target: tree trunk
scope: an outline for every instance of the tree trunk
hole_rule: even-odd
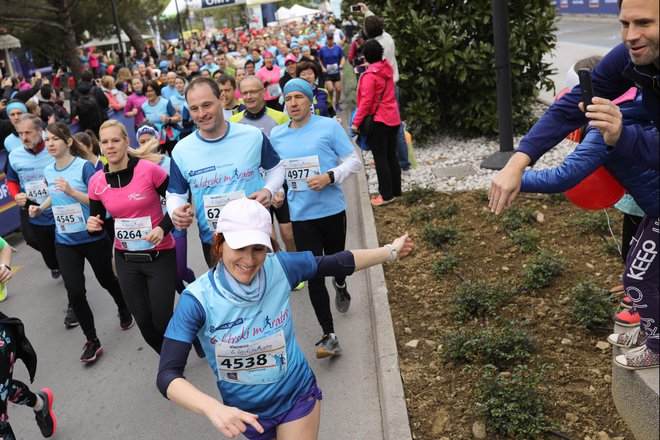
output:
[[[143,38],[139,29],[136,25],[132,19],[127,19],[123,18],[121,24],[122,28],[128,37],[131,43],[136,50],[138,54],[144,50],[146,53],[147,48],[146,44]]]
[[[63,25],[66,30],[63,36],[63,40],[67,62],[74,74],[74,77],[78,80],[82,72],[80,63],[77,52],[77,48],[78,46],[74,29],[71,19],[71,14],[69,0],[53,0],[51,3],[59,9],[57,15],[59,23]]]

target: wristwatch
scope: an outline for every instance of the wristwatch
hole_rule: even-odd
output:
[[[330,183],[333,184],[335,183],[335,176],[334,171],[331,170],[327,172],[327,173],[330,179]]]

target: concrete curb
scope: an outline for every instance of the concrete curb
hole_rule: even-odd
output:
[[[628,426],[637,440],[654,440],[659,438],[659,423],[660,415],[658,398],[659,394],[658,369],[653,369],[630,371],[619,367],[613,363],[612,368],[612,383],[611,394],[617,410]],[[613,358],[629,350],[613,347]],[[630,328],[615,326],[615,333],[630,331]]]
[[[366,275],[372,319],[372,326],[380,401],[383,435],[383,440],[407,440],[412,439],[401,374],[398,362],[398,354],[388,299],[388,292],[385,280],[383,268],[379,265],[366,270]],[[365,172],[357,172],[359,199],[358,209],[361,226],[361,237],[365,248],[374,248],[379,246],[375,226],[375,222],[369,194]]]

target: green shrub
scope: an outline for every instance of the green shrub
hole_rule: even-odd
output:
[[[488,190],[484,189],[480,189],[475,191],[477,198],[477,200],[483,203],[488,203],[489,201],[488,194]]]
[[[527,265],[523,271],[523,288],[532,290],[541,288],[551,285],[552,279],[562,274],[566,265],[566,261],[549,255],[546,251],[542,251],[539,255],[534,257],[527,262]]]
[[[467,281],[461,284],[456,290],[454,298],[455,317],[459,321],[466,321],[473,318],[489,316],[493,316],[499,309],[514,293],[500,284],[496,285],[492,285],[480,280],[478,281]]]
[[[457,266],[459,259],[451,254],[447,254],[439,259],[434,263],[433,269],[435,274],[440,278],[441,278],[452,272],[453,268]]]
[[[390,33],[399,48],[406,48],[397,52],[404,117],[419,140],[440,129],[458,130],[469,135],[495,135],[498,131],[498,114],[496,94],[496,74],[491,0],[432,0],[412,3],[408,0],[375,0],[368,3],[371,10],[385,20],[385,31]],[[535,100],[539,84],[546,90],[552,90],[550,65],[543,60],[543,56],[550,53],[555,46],[555,7],[548,1],[510,0],[508,4],[510,48],[513,125],[519,133],[524,133],[531,127]]]
[[[439,215],[441,218],[448,219],[458,214],[459,210],[459,206],[457,202],[455,201],[450,201],[449,203],[438,210]]]
[[[418,185],[414,185],[410,190],[403,193],[402,198],[403,202],[407,205],[417,204],[421,202],[428,203],[434,199],[435,195],[435,191],[431,188],[426,187],[422,187]]]
[[[532,208],[518,204],[516,204],[505,210],[498,218],[499,224],[506,230],[510,232],[520,229],[523,225],[531,223],[535,221],[535,217]]]
[[[493,365],[488,365],[480,369],[481,376],[476,385],[477,412],[484,418],[487,431],[493,434],[499,434],[506,435],[512,438],[533,438],[548,430],[556,429],[556,424],[546,420],[543,403],[548,401],[538,393],[538,388],[543,379],[542,371],[534,371],[525,365],[519,365],[510,372],[500,373]]]
[[[581,214],[574,218],[568,220],[567,224],[575,228],[583,235],[602,233],[608,232],[608,223],[607,218],[603,211],[588,211]]]
[[[585,327],[591,327],[602,326],[609,323],[612,315],[615,311],[615,307],[609,298],[601,294],[602,289],[591,282],[586,280],[582,280],[570,290],[570,305],[571,315],[578,324]]]
[[[540,243],[540,234],[537,230],[525,227],[523,227],[511,233],[511,237],[514,244],[521,246],[521,251],[525,253],[529,253],[538,250]]]
[[[427,224],[423,230],[423,238],[430,244],[437,247],[440,247],[444,244],[454,244],[458,235],[457,231],[451,226],[442,226],[438,227],[433,224]]]
[[[476,331],[463,329],[458,331],[449,333],[445,344],[445,354],[447,358],[455,363],[469,363],[492,364],[500,368],[529,359],[534,349],[533,339],[523,330],[509,325],[499,329],[484,329]]]
[[[431,220],[431,214],[428,209],[422,208],[413,208],[409,215],[408,221],[411,223],[426,222]]]

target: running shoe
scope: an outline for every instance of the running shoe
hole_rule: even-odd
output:
[[[299,291],[303,289],[305,286],[306,281],[303,281],[297,285],[293,290],[295,291]]]
[[[634,305],[630,297],[628,296],[624,296],[620,301],[620,306],[625,309],[629,309],[633,308]]]
[[[370,200],[371,204],[374,206],[380,206],[388,204],[394,202],[396,199],[396,197],[392,197],[394,198],[388,200],[384,200],[380,194],[379,196],[375,198]]]
[[[119,309],[118,313],[120,321],[120,326],[122,330],[127,330],[131,328],[134,324],[134,320],[132,315],[128,309]]]
[[[61,275],[61,274],[60,270],[51,270],[51,277],[54,279],[58,279]]]
[[[341,354],[341,348],[338,340],[335,335],[329,335],[325,334],[327,335],[323,335],[322,339],[314,345],[318,347],[316,351],[316,357],[319,359],[330,357]]]
[[[343,286],[339,286],[333,278],[332,282],[336,293],[335,299],[335,303],[337,310],[341,313],[346,313],[349,309],[351,301],[351,297],[347,290],[345,282]]]
[[[617,333],[609,335],[607,339],[610,344],[619,347],[626,348],[637,347],[645,344],[647,338],[645,333],[642,331],[640,326],[629,332],[621,333]]]
[[[646,345],[631,349],[623,355],[616,356],[614,361],[616,365],[629,370],[637,370],[654,368],[658,368],[660,364],[660,353],[655,353],[649,349]]]
[[[98,356],[99,356],[103,353],[103,349],[99,339],[94,340],[86,342],[83,348],[83,351],[80,360],[82,362],[90,363],[96,361]]]
[[[48,438],[55,434],[57,426],[56,418],[52,410],[53,404],[53,392],[48,388],[44,388],[35,394],[42,400],[43,404],[40,410],[35,410],[35,419],[42,433],[43,437]]]
[[[66,328],[72,328],[79,325],[78,319],[77,318],[71,306],[70,308],[70,305],[66,311],[66,314],[64,320],[64,324]]]
[[[634,327],[639,326],[640,322],[640,317],[635,307],[628,310],[625,310],[613,316],[613,320],[619,325],[625,327]]]
[[[6,283],[0,283],[0,302],[2,302],[6,300],[7,298],[7,288]]]

